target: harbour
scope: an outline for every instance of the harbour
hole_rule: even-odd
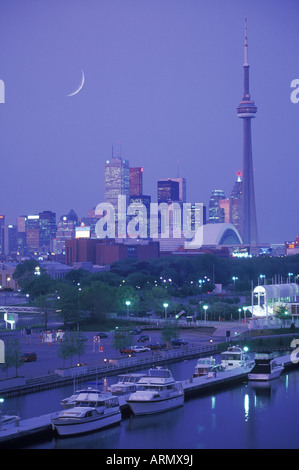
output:
[[[191,401],[202,396],[205,400],[208,396],[212,397],[216,394],[246,384],[250,387],[253,385],[248,383],[248,373],[252,367],[252,362],[246,366],[220,372],[216,374],[209,374],[199,377],[189,377],[181,381],[185,395],[185,402],[183,409]],[[54,413],[48,413],[38,416],[20,420],[17,426],[6,429],[2,429],[0,436],[0,443],[1,447],[10,446],[22,446],[22,442],[28,441],[28,438],[41,438],[46,435],[50,441],[53,437],[53,432],[51,420]],[[298,373],[296,369],[296,364],[292,359],[291,354],[287,354],[276,358],[277,362],[282,363],[286,372],[295,370],[290,373]],[[122,402],[121,407],[121,411],[123,418],[122,422],[126,422],[131,420],[131,414],[126,403]],[[161,413],[170,416],[170,413],[181,413],[180,409]],[[177,366],[183,366],[181,361]],[[151,420],[151,416],[147,417]]]

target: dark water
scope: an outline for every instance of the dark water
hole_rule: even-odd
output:
[[[299,385],[299,369],[284,374],[267,386],[257,386],[247,383],[225,389],[216,393],[186,400],[183,407],[156,415],[141,417],[131,417],[123,420],[118,426],[83,436],[59,439],[55,437],[42,441],[36,441],[25,448],[39,449],[168,449],[299,449],[298,427],[299,413],[298,407]],[[6,400],[6,406],[20,411],[22,418],[48,413],[60,409],[59,400],[72,393],[73,386]],[[180,379],[191,377],[197,360],[191,360],[169,366],[175,378]],[[109,378],[108,383],[115,382],[115,378]]]

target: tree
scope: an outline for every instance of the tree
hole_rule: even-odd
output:
[[[82,307],[90,312],[92,318],[97,318],[99,325],[101,321],[101,317],[105,314],[114,312],[117,308],[117,288],[105,284],[99,281],[93,281],[90,285],[86,287],[82,290],[80,298]]]
[[[47,330],[48,316],[49,310],[51,307],[53,303],[53,301],[48,297],[50,296],[46,295],[41,294],[35,299],[35,303],[36,307],[40,308],[42,311],[44,315],[44,329]]]
[[[21,359],[21,354],[22,354],[19,340],[16,338],[12,338],[14,339],[8,339],[5,344],[5,363],[8,369],[10,367],[15,367],[15,377],[18,377],[18,369],[22,364],[23,366],[23,362]]]
[[[165,341],[168,347],[170,344],[172,339],[173,339],[177,338],[179,333],[179,329],[177,320],[168,320],[164,322],[163,327],[161,333],[163,341]]]
[[[71,367],[72,365],[72,359],[75,354],[78,354],[79,358],[79,364],[81,360],[81,357],[85,351],[86,346],[85,342],[85,338],[83,337],[81,333],[75,332],[69,332],[64,335],[63,339],[59,345],[58,352],[57,351],[58,357],[63,359],[63,369],[65,366],[65,360],[70,357],[71,359]]]

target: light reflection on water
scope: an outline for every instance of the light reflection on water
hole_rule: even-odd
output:
[[[299,387],[299,370],[294,370],[266,384],[248,382],[215,392],[186,400],[184,406],[177,409],[155,415],[145,416],[131,416],[113,428],[74,438],[51,438],[43,442],[34,442],[30,448],[54,448],[69,449],[73,448],[90,449],[224,449],[237,448],[241,449],[262,448],[299,448],[297,436],[297,417],[296,413]],[[48,413],[44,408],[47,403],[47,410],[54,411],[60,408],[60,399],[73,393],[73,387],[69,385],[68,389],[56,389],[41,393],[18,398],[23,400],[26,407],[35,408],[33,415]],[[197,360],[191,360],[186,362],[169,365],[175,378],[181,379],[192,376]],[[107,379],[109,383],[115,382],[115,377]]]

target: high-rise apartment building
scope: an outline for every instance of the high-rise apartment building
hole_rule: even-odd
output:
[[[129,176],[130,184],[129,195],[132,196],[138,196],[143,194],[143,168],[141,167],[131,167],[133,168],[129,168]]]

